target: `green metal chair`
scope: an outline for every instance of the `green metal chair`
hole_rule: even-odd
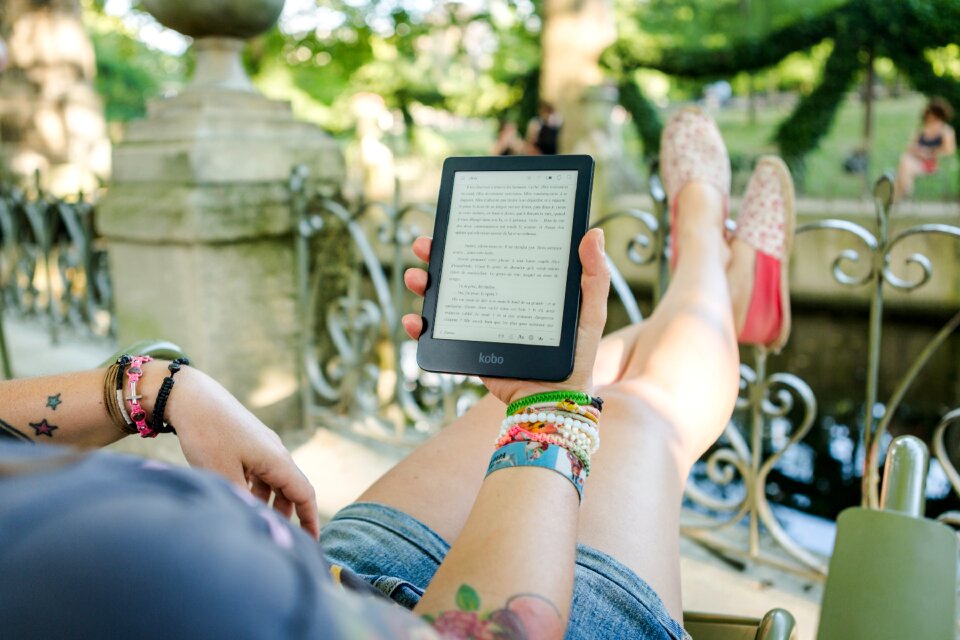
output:
[[[887,452],[880,511],[858,508],[847,509],[838,518],[836,540],[824,592],[818,634],[818,640],[953,640],[957,635],[958,538],[955,532],[944,524],[924,518],[925,484],[929,455],[923,442],[912,436],[900,436],[893,441]],[[787,640],[793,636],[795,624],[793,617],[786,610],[774,609],[761,619],[693,613],[684,615],[685,627],[695,640]]]
[[[134,343],[124,348],[117,351],[104,361],[100,366],[104,367],[114,363],[122,354],[129,354],[148,355],[154,358],[169,360],[186,357],[186,355],[180,347],[172,342],[155,339],[146,339]]]
[[[789,640],[794,637],[796,625],[794,617],[786,610],[777,608],[771,610],[761,619],[713,614],[684,612],[684,627],[695,640]]]
[[[857,508],[846,509],[837,520],[837,536],[824,593],[818,636],[819,640],[952,640],[956,635],[956,621],[958,538],[954,531],[941,523],[923,518],[925,482],[929,455],[923,442],[913,436],[901,436],[891,444],[886,459],[880,511]]]

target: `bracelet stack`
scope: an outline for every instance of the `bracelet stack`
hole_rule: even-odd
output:
[[[524,397],[510,404],[495,443],[496,448],[486,474],[502,469],[519,466],[538,466],[552,469],[570,480],[581,497],[585,479],[589,475],[591,455],[600,448],[599,419],[603,404],[601,399],[582,392],[570,391],[555,391]]]
[[[175,359],[168,367],[171,374],[164,379],[158,392],[151,420],[148,420],[147,413],[140,402],[142,398],[141,387],[141,379],[143,375],[143,365],[153,360],[150,356],[134,356],[124,355],[108,368],[104,379],[103,396],[104,404],[113,424],[124,434],[138,434],[144,438],[154,438],[160,433],[175,433],[173,426],[163,421],[164,412],[174,383],[173,376],[185,365],[190,365],[186,358]]]

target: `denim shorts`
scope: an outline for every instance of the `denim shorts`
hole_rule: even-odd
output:
[[[418,520],[394,508],[375,503],[355,503],[341,510],[321,531],[321,546],[330,563],[342,566],[356,573],[402,606],[413,609],[451,546],[440,536]],[[567,638],[596,640],[649,639],[690,640],[681,625],[670,616],[660,598],[650,586],[618,561],[591,547],[578,545],[575,572],[575,586]]]

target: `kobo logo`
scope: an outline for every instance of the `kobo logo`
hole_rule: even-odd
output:
[[[479,355],[479,362],[482,364],[503,364],[504,358],[493,353],[487,354],[486,355],[481,352]]]

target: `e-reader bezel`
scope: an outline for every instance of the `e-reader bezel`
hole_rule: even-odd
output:
[[[438,201],[425,296],[422,313],[424,326],[418,342],[417,362],[422,369],[434,372],[549,381],[562,381],[569,377],[573,369],[579,311],[582,267],[579,258],[579,245],[589,226],[594,160],[586,155],[453,157],[444,162]],[[577,170],[577,175],[560,340],[556,346],[545,346],[508,343],[434,338],[433,334],[455,175],[459,172],[528,171],[548,171],[553,170]],[[493,355],[492,361],[502,357],[502,362],[481,362],[481,355]]]

